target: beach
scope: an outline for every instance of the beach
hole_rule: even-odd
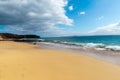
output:
[[[37,44],[36,42],[37,48],[43,49],[47,49],[48,51],[48,49],[53,50],[60,50],[68,52],[76,53],[88,56],[99,59],[100,60],[102,60],[113,64],[118,65],[120,66],[120,51],[105,50],[98,49],[92,48],[81,47],[79,46],[67,44],[56,43],[48,42],[39,42],[41,43],[37,42]]]
[[[0,44],[0,80],[120,80],[120,66],[109,63],[102,60],[101,60],[91,57],[81,54],[76,54],[76,53],[59,50],[43,49],[36,48],[36,45],[34,45],[26,43],[21,43],[9,41],[1,41]]]

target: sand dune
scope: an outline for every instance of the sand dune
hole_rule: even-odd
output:
[[[72,53],[68,52],[53,50],[49,50],[39,49],[35,48],[35,46],[25,43],[7,42],[0,42],[0,80],[120,80],[120,67],[112,64],[111,63],[107,63],[103,61],[98,60],[90,57],[79,54]]]

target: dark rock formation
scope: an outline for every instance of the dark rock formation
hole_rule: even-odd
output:
[[[27,39],[25,40],[33,39],[40,38],[40,36],[34,35],[21,35],[8,33],[0,33],[0,40],[9,40],[7,41],[12,40],[24,40]]]

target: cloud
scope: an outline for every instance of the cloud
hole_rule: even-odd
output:
[[[83,15],[87,13],[83,11],[78,13],[81,15]]]
[[[111,24],[101,27],[99,27],[95,29],[90,32],[89,33],[89,34],[98,35],[116,35],[120,34],[120,22],[112,24]]]
[[[101,20],[105,17],[103,16],[99,16],[101,17],[96,18],[96,20]]]
[[[15,32],[16,30],[16,32],[27,33],[33,33],[31,32],[38,33],[46,33],[44,32],[53,33],[50,31],[58,31],[58,28],[56,28],[56,25],[62,24],[65,25],[72,25],[73,21],[73,20],[68,18],[65,14],[66,13],[64,9],[64,8],[67,4],[67,0],[0,0],[0,25],[2,25],[6,26],[10,28]]]
[[[73,6],[69,6],[68,8],[71,12],[73,10]]]

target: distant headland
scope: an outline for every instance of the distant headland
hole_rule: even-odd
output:
[[[0,33],[0,41],[15,41],[19,40],[17,41],[22,40],[24,40],[27,39],[25,40],[29,39],[33,39],[40,38],[40,36],[36,35],[22,35],[9,33]]]

